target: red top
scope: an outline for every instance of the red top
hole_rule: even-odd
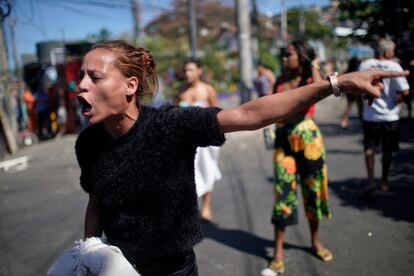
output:
[[[282,85],[286,82],[285,77],[283,75],[279,77],[275,85],[273,92],[274,94],[284,91],[281,89],[283,89]],[[315,104],[303,109],[301,112],[304,116],[308,117],[312,117],[314,115],[315,109]],[[306,84],[310,84],[314,82],[313,81],[312,77],[310,77],[306,80]]]

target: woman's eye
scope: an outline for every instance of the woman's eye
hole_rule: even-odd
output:
[[[94,81],[95,82],[100,80],[101,78],[97,76],[91,76],[92,81]]]

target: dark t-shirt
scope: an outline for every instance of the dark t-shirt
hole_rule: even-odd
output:
[[[76,152],[81,171],[80,179],[82,188],[87,192],[96,196],[101,206],[104,231],[110,243],[118,246],[132,264],[165,256],[174,256],[192,251],[193,245],[202,240],[194,176],[194,159],[197,146],[222,145],[225,139],[217,120],[219,109],[193,107],[183,108],[168,105],[158,109],[142,106],[138,120],[128,132],[115,140],[111,140],[102,123],[90,126],[81,133],[76,143]]]

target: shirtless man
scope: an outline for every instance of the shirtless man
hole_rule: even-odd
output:
[[[195,173],[197,193],[199,197],[202,197],[201,218],[206,221],[211,221],[212,217],[211,204],[211,198],[213,187],[215,181],[221,179],[221,173],[218,167],[218,147],[209,146],[211,147],[199,148],[198,147],[195,162]],[[184,70],[186,81],[185,85],[180,89],[177,95],[177,102],[182,106],[196,106],[205,107],[218,106],[218,101],[215,89],[210,85],[202,81],[201,78],[203,72],[199,61],[191,59],[184,62]]]

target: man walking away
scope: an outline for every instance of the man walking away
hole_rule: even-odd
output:
[[[368,196],[375,188],[374,173],[375,153],[375,149],[381,145],[382,147],[382,168],[381,189],[386,193],[389,189],[388,176],[390,167],[392,160],[392,153],[399,150],[399,105],[403,100],[404,96],[408,95],[409,91],[409,86],[405,77],[399,77],[395,78],[390,78],[381,80],[384,86],[381,97],[374,100],[371,106],[364,102],[363,110],[364,148],[365,161],[368,175],[367,186],[361,196]],[[375,48],[375,58],[362,62],[359,68],[360,71],[372,68],[377,68],[390,71],[403,71],[402,67],[392,59],[395,57],[395,45],[394,41],[382,39],[377,44]]]

